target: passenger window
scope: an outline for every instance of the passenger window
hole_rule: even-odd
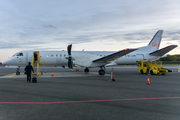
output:
[[[64,58],[66,55],[67,54],[64,54]]]
[[[49,57],[49,54],[47,54],[47,57]]]
[[[53,54],[51,54],[51,57],[53,57]]]
[[[60,56],[61,57],[62,57],[61,53]]]
[[[57,53],[55,56],[58,57]]]

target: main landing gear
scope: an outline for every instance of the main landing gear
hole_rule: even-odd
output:
[[[101,69],[100,71],[99,69],[99,75],[104,75],[105,74],[105,70]]]
[[[105,67],[104,66],[104,70],[102,66],[101,69],[99,71],[99,75],[104,75],[105,73],[105,69],[104,71]]]
[[[105,73],[105,69],[104,71],[105,67],[103,70],[103,67],[101,67],[101,69],[99,71],[99,75],[104,75]],[[85,68],[84,71],[86,73],[90,72],[89,71],[89,68]]]
[[[90,71],[88,70],[90,69],[86,68],[85,67],[84,72],[88,73]]]

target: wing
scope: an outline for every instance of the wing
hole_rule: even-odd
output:
[[[112,61],[125,55],[138,49],[124,49],[126,50],[119,51],[117,52],[106,56],[95,60],[92,62],[103,63],[108,63]]]
[[[158,56],[162,56],[167,53],[173,49],[177,47],[177,45],[172,45],[168,46],[159,50],[153,52],[148,55]]]

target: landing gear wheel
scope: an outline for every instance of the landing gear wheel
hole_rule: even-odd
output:
[[[85,73],[89,72],[89,70],[87,67],[85,70],[84,68],[84,72],[87,72]]]
[[[16,72],[16,75],[20,75],[20,72]]]
[[[116,79],[112,79],[113,83],[115,80]]]
[[[153,75],[153,71],[151,69],[150,74]]]
[[[19,68],[17,68],[16,73],[16,75],[20,75]]]
[[[143,70],[139,71],[142,73],[140,74],[143,74]]]
[[[99,70],[99,75],[104,75],[105,73],[105,71],[103,70]]]

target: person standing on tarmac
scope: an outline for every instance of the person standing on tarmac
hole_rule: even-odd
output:
[[[31,67],[31,63],[30,61],[26,67],[25,66],[25,71],[27,71],[27,83],[28,81],[31,82],[31,72],[32,70],[34,74],[34,70],[32,66]]]

